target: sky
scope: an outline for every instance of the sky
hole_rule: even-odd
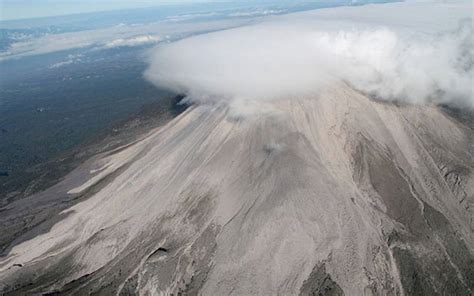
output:
[[[6,20],[30,18],[62,15],[82,13],[102,11],[136,8],[148,7],[160,5],[184,3],[213,2],[221,2],[223,1],[189,0],[108,0],[0,0],[0,14],[1,20]]]
[[[338,2],[329,0],[236,0],[0,0],[0,20],[10,20],[65,15],[127,9],[152,7],[156,7],[161,5],[180,4],[205,3],[231,3],[240,4],[244,3],[265,4],[269,3],[274,4],[291,5],[297,3]],[[347,0],[348,3],[358,3],[367,2],[366,0]],[[385,0],[380,0],[380,2],[385,2]]]

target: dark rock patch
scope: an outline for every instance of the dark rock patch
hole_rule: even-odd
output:
[[[325,263],[323,263],[314,267],[309,277],[304,281],[303,285],[300,290],[300,296],[338,296],[345,295],[343,291],[337,283],[333,281],[330,275],[326,273]]]
[[[386,214],[392,219],[403,225],[415,237],[426,233],[426,226],[421,214],[421,209],[415,197],[412,192],[413,189],[401,171],[397,166],[390,154],[381,147],[371,143],[367,140],[363,140],[361,144],[357,147],[355,158],[358,162],[355,167],[354,179],[359,183],[367,182],[382,200],[386,208]]]
[[[135,275],[129,278],[125,283],[122,289],[119,293],[119,296],[132,296],[139,295],[137,291],[138,283],[138,276],[136,273]]]
[[[459,236],[447,220],[446,217],[432,207],[425,203],[424,206],[424,216],[429,226],[438,237],[439,241],[443,242],[443,245],[450,260],[457,268],[459,270],[459,274],[463,279],[464,284],[459,285],[464,286],[474,293],[474,257],[470,255],[469,249],[463,240]]]

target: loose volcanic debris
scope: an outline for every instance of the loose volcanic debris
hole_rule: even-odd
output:
[[[317,97],[271,101],[272,112],[259,112],[234,120],[232,106],[219,104],[192,106],[167,125],[134,144],[84,164],[54,188],[39,194],[60,194],[81,200],[62,212],[60,217],[42,217],[32,229],[18,235],[10,244],[11,248],[0,259],[0,292],[6,295],[53,293],[73,295],[94,294],[229,295],[401,295],[472,295],[474,285],[473,238],[474,168],[474,131],[438,107],[405,105],[377,102],[344,85],[329,88]],[[13,204],[1,210],[0,229],[7,229],[10,221],[21,221],[22,217],[39,219],[25,204]]]

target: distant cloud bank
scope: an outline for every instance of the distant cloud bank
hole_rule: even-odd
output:
[[[219,30],[244,24],[247,20],[231,20],[223,19],[219,20],[206,22],[184,22],[180,23],[170,22],[163,22],[129,25],[121,24],[114,26],[91,30],[87,30],[54,34],[49,34],[36,38],[26,38],[12,44],[4,51],[0,51],[0,61],[28,56],[39,55],[76,49],[106,49],[120,47],[128,47],[148,45],[160,42],[167,39],[167,36],[186,36],[201,32],[207,32],[215,30]]]
[[[141,36],[136,36],[128,38],[121,38],[115,39],[104,44],[105,49],[106,48],[111,48],[127,46],[129,47],[132,46],[137,46],[156,43],[162,40],[159,36],[145,35],[139,35]]]
[[[193,101],[274,99],[282,97],[310,95],[331,84],[343,81],[360,90],[382,99],[405,101],[415,103],[451,103],[474,108],[474,100],[472,92],[473,66],[473,43],[471,11],[471,5],[469,1],[443,3],[415,2],[333,8],[266,18],[258,24],[193,37],[176,42],[157,46],[150,55],[150,65],[145,75],[153,84],[187,94]]]

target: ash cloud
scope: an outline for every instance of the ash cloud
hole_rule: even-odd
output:
[[[258,24],[193,37],[173,43],[158,46],[150,54],[150,65],[144,76],[158,86],[187,94],[190,101],[197,102],[247,100],[265,100],[312,95],[324,88],[342,82],[348,83],[357,89],[384,100],[395,100],[413,103],[447,103],[474,108],[474,100],[472,90],[473,66],[473,38],[470,2],[435,3],[423,2],[419,3],[400,3],[334,8],[267,18]]]

